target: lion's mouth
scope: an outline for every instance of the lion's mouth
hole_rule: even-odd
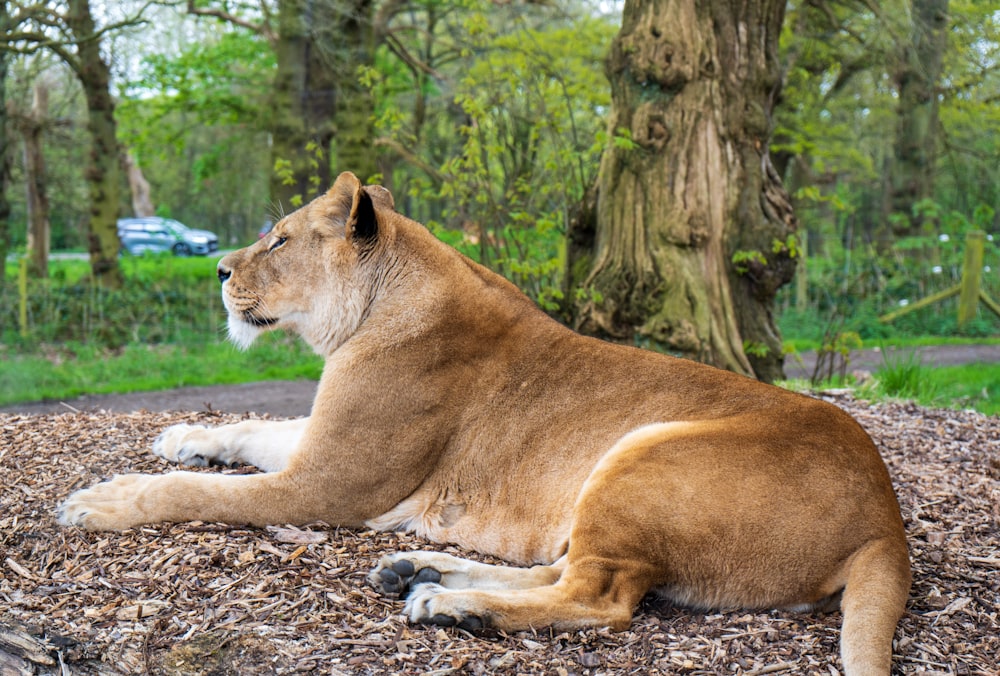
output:
[[[277,323],[279,319],[270,317],[262,317],[255,315],[250,312],[245,312],[244,317],[245,321],[257,327],[268,327]]]

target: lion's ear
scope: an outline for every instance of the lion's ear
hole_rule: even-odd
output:
[[[329,217],[336,223],[345,225],[345,238],[359,242],[371,242],[377,237],[378,229],[374,207],[373,196],[370,191],[375,190],[374,198],[383,207],[387,206],[386,200],[391,209],[392,198],[390,192],[380,186],[365,187],[352,172],[342,172],[326,195],[332,199],[332,207]]]
[[[368,185],[365,189],[371,197],[373,201],[376,205],[389,210],[395,210],[394,199],[390,191],[382,185]]]
[[[359,184],[353,200],[351,211],[346,223],[346,238],[358,242],[370,242],[376,239],[378,232],[378,226],[373,201],[366,188]]]

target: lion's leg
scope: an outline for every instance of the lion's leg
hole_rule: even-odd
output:
[[[152,445],[154,453],[168,460],[182,464],[201,466],[216,464],[229,465],[239,463],[253,465],[268,473],[285,469],[292,454],[298,446],[310,419],[306,418],[279,421],[261,420],[249,420],[213,428],[185,424],[173,425],[162,432]]]
[[[472,629],[487,626],[507,631],[550,626],[559,629],[571,629],[608,626],[621,631],[629,626],[635,607],[649,587],[645,571],[619,567],[620,561],[594,561],[571,562],[555,584],[534,587],[497,590],[475,589],[449,589],[437,584],[425,584],[415,587],[408,599],[404,612],[411,621]]]
[[[404,596],[421,584],[433,583],[449,589],[481,589],[486,590],[525,589],[553,584],[560,576],[565,566],[565,556],[551,565],[540,565],[529,568],[522,568],[484,564],[437,552],[420,551],[416,552],[406,552],[385,556],[369,576],[370,582],[385,593],[397,593]]]
[[[72,493],[59,509],[59,522],[64,525],[74,525],[93,530],[119,530],[146,523],[191,521],[196,520],[257,525],[281,523],[306,523],[323,517],[323,505],[317,502],[314,492],[302,493],[294,477],[285,472],[247,475],[223,475],[212,473],[173,472],[161,475],[119,475],[112,480]]]

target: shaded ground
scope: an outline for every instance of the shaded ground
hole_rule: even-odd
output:
[[[837,655],[841,616],[780,612],[693,612],[647,598],[628,631],[526,632],[472,636],[460,630],[408,625],[400,615],[402,603],[375,593],[364,578],[383,553],[425,547],[469,555],[407,535],[343,530],[316,523],[303,529],[235,527],[208,523],[149,526],[118,533],[89,533],[56,525],[55,508],[72,491],[119,472],[166,472],[170,465],[148,452],[153,437],[167,425],[181,422],[226,423],[243,417],[226,413],[140,413],[0,414],[0,674],[438,674],[714,674],[839,676],[843,668]],[[899,403],[868,405],[839,394],[824,397],[853,414],[874,438],[889,465],[907,528],[915,579],[908,607],[896,634],[894,674],[996,675],[1000,654],[1000,419],[966,411],[930,410]]]
[[[106,411],[127,413],[142,410],[155,412],[170,411],[218,411],[236,413],[253,412],[283,417],[308,416],[315,391],[315,383],[310,381],[275,381],[234,385],[180,388],[162,391],[124,394],[88,395],[64,401],[31,402],[0,407],[0,413],[46,414],[77,411],[84,412]],[[1000,344],[994,345],[951,345],[914,348],[892,348],[885,354],[876,349],[851,353],[848,371],[863,370],[874,372],[884,364],[907,358],[913,351],[925,366],[945,366],[984,362],[1000,362]],[[803,353],[800,358],[793,355],[786,358],[785,370],[788,378],[808,379],[812,373],[816,358],[814,353]]]

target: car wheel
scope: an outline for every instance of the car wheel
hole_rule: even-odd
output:
[[[179,256],[189,256],[191,252],[187,244],[179,242],[173,246],[173,251],[174,255]]]

